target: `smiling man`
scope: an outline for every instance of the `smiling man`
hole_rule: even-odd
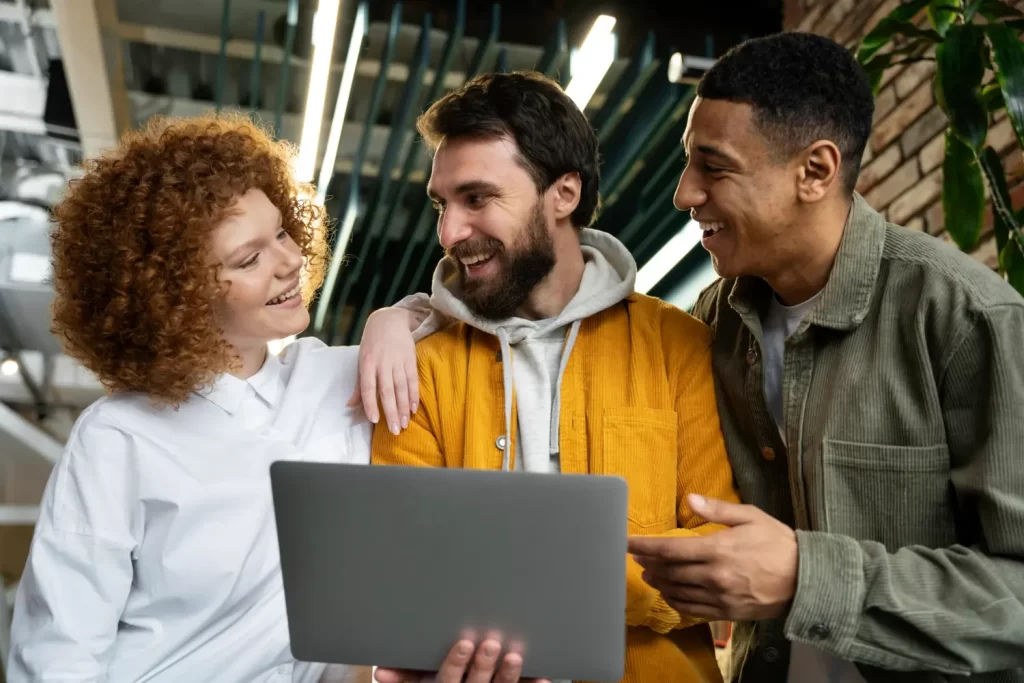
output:
[[[432,306],[454,323],[418,346],[421,404],[407,430],[398,436],[377,428],[373,445],[373,463],[536,472],[620,475],[629,483],[629,528],[631,533],[694,537],[720,528],[696,516],[684,500],[687,492],[735,499],[715,403],[708,328],[681,310],[634,292],[636,266],[628,250],[609,234],[588,228],[598,208],[598,139],[585,117],[555,82],[537,74],[510,73],[481,76],[432,105],[417,126],[434,157],[428,192],[438,210],[437,234],[447,254],[434,272]],[[709,628],[703,620],[682,616],[642,581],[640,565],[624,557],[627,564],[626,683],[721,681]]]
[[[871,126],[873,103],[867,77],[842,45],[811,34],[787,33],[745,42],[718,61],[703,78],[682,141],[688,157],[674,200],[706,228],[703,241],[721,278],[702,294],[694,312],[711,326],[719,408],[733,470],[746,506],[693,499],[695,512],[732,528],[700,539],[633,539],[630,546],[647,568],[646,578],[684,613],[737,621],[734,674],[745,683],[874,683],[970,680],[1009,683],[1024,681],[1024,372],[1024,300],[988,268],[930,236],[889,224],[853,191]]]

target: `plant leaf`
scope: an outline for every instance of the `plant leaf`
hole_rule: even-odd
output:
[[[1007,281],[1019,293],[1024,294],[1024,253],[1020,244],[1015,240],[1010,240],[999,252],[999,263],[1000,269],[1006,276]]]
[[[873,96],[877,96],[880,89],[881,81],[885,71],[890,65],[893,59],[899,55],[890,52],[873,56],[863,67],[867,74],[871,85]]]
[[[983,16],[991,22],[998,21],[1005,18],[1024,18],[1024,13],[1008,5],[1002,0],[981,0],[977,4],[977,11]]]
[[[994,113],[1004,108],[1005,104],[1001,89],[997,81],[984,86],[982,90],[982,96],[989,113]]]
[[[977,243],[983,223],[985,205],[984,184],[981,169],[974,151],[963,142],[953,131],[949,130],[946,134],[945,155],[943,166],[943,184],[942,203],[945,219],[945,227],[950,236],[962,251],[970,251]]]
[[[934,43],[942,41],[942,36],[934,30],[930,29],[921,29],[911,22],[906,22],[900,25],[898,33],[904,37],[909,38],[920,38]]]
[[[999,84],[1009,117],[1020,146],[1024,149],[1024,44],[1012,29],[997,23],[988,25],[985,29],[992,47],[992,54],[996,69],[996,77]]]
[[[980,88],[985,69],[981,52],[985,47],[983,30],[979,26],[967,24],[951,26],[945,40],[937,46],[936,53],[937,64],[935,86],[936,98],[949,119],[952,128],[959,137],[976,152],[980,152],[987,133],[988,115],[981,93]]]
[[[992,198],[993,214],[993,225],[998,250],[1001,253],[1012,233],[1017,227],[1017,223],[1008,186],[1003,168],[997,152],[990,146],[986,146],[979,160],[983,171],[987,179]]]
[[[962,10],[962,3],[958,0],[931,0],[927,8],[927,14],[938,35],[944,37],[949,29],[954,23],[957,17]]]
[[[873,56],[896,35],[900,32],[900,27],[911,20],[919,11],[927,6],[930,0],[913,0],[896,8],[886,17],[879,21],[878,25],[866,34],[860,43],[857,54],[857,58],[862,64]]]

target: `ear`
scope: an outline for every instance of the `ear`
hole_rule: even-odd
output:
[[[829,140],[819,140],[808,146],[800,156],[801,164],[798,182],[797,194],[799,199],[805,203],[815,203],[825,198],[831,191],[833,187],[838,187],[841,182],[841,168],[842,156],[837,146]]]
[[[581,180],[578,173],[573,172],[563,175],[554,182],[549,190],[552,196],[556,221],[569,218],[579,204],[581,196]]]

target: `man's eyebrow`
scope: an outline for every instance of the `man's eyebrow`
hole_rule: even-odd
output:
[[[481,192],[494,193],[498,191],[498,185],[482,180],[466,181],[455,188],[457,194],[465,194],[473,192]]]
[[[455,193],[459,195],[476,192],[491,193],[498,193],[499,187],[491,182],[480,180],[473,180],[461,183],[455,187]],[[436,201],[443,201],[440,196],[431,186],[427,186],[427,194],[430,199]]]
[[[713,146],[704,144],[697,147],[698,151],[707,156],[716,157],[732,164],[738,164],[738,160],[721,150]]]

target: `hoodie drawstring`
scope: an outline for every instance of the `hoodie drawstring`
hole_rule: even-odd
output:
[[[497,333],[501,347],[503,371],[504,407],[505,427],[505,438],[503,450],[503,456],[502,471],[509,471],[511,467],[511,461],[510,450],[513,438],[511,431],[513,391],[512,354],[507,334],[504,328],[498,328]]]
[[[581,322],[578,318],[572,323],[564,344],[558,372],[552,395],[551,413],[549,435],[549,456],[560,452],[559,432],[560,428],[560,399],[563,376],[580,327]]]

